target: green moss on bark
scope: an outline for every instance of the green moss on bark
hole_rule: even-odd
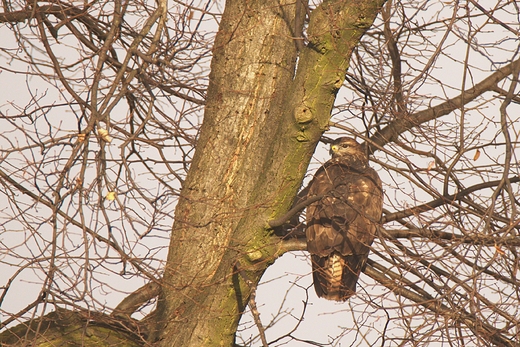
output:
[[[89,313],[78,311],[71,311],[60,309],[42,317],[28,322],[22,323],[5,331],[0,334],[0,345],[7,347],[20,347],[29,345],[40,347],[56,346],[81,347],[138,347],[144,345],[144,341],[137,336],[128,332],[124,332],[122,326],[117,326],[116,322],[112,325],[108,324],[114,320],[107,316],[97,313]]]

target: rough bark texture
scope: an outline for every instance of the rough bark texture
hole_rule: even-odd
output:
[[[300,52],[298,71],[294,76],[297,53],[294,33],[299,31],[294,24],[296,8],[294,1],[250,1],[235,0],[227,2],[215,44],[205,116],[194,158],[177,207],[164,279],[163,294],[160,298],[156,333],[150,338],[163,346],[232,346],[240,314],[247,304],[250,290],[244,279],[243,273],[255,284],[273,259],[271,234],[266,221],[287,211],[300,185],[317,142],[322,132],[326,130],[336,92],[342,84],[351,52],[364,31],[374,20],[381,1],[327,1],[312,12],[308,33],[310,44]],[[243,271],[238,275],[237,266]]]
[[[43,346],[96,347],[120,346],[131,347],[143,346],[143,342],[138,335],[139,331],[133,327],[121,325],[117,320],[99,313],[94,313],[86,311],[70,311],[63,309],[57,309],[57,310],[45,316],[20,324],[1,333],[0,336],[1,346],[8,347]]]

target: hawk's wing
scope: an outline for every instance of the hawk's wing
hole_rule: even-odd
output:
[[[323,198],[307,207],[306,217],[307,223],[306,231],[308,250],[312,255],[314,282],[315,288],[318,295],[330,299],[343,301],[354,294],[357,279],[368,257],[369,247],[373,240],[382,211],[382,193],[381,182],[376,172],[368,166],[361,169],[352,168],[343,164],[339,160],[332,159],[319,169],[310,185],[308,197],[325,194]]]

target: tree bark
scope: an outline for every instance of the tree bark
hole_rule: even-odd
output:
[[[342,84],[351,52],[365,30],[374,20],[382,1],[327,1],[312,12],[308,29],[309,45],[299,52],[298,70],[295,75],[298,52],[294,34],[302,31],[295,25],[296,12],[306,10],[292,1],[233,1],[227,2],[215,43],[205,115],[194,157],[177,206],[161,296],[158,304],[157,323],[151,338],[162,346],[232,346],[240,315],[246,307],[251,290],[250,284],[256,284],[267,267],[274,260],[273,237],[267,222],[288,210],[300,186],[317,142],[327,126],[336,93]]]
[[[138,325],[132,325],[130,320],[118,320],[100,313],[79,310],[71,311],[60,308],[44,316],[20,324],[4,331],[0,335],[0,345],[12,347],[39,346],[101,347],[117,346],[136,347],[143,345]]]

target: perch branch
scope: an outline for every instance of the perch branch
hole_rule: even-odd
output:
[[[285,214],[283,216],[268,222],[269,226],[273,228],[279,227],[285,224],[294,215],[299,212],[312,203],[317,201],[323,198],[327,193],[322,193],[324,194],[319,194],[309,198],[295,205]]]

